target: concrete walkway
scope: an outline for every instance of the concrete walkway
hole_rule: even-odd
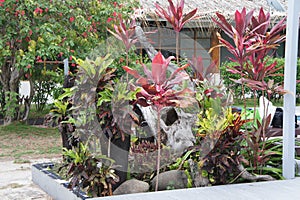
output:
[[[0,161],[0,199],[3,200],[50,200],[53,199],[49,196],[31,181],[31,165],[35,163],[48,162],[52,160],[48,159],[39,159],[37,160],[31,160],[31,163],[17,164],[12,161]]]

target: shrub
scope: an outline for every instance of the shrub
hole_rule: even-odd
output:
[[[64,149],[64,155],[67,163],[68,169],[67,173],[71,179],[68,187],[72,189],[78,189],[85,190],[90,197],[107,196],[112,196],[112,185],[119,180],[115,174],[113,168],[114,160],[111,159],[103,155],[93,155],[88,149],[87,145],[80,143],[78,147],[73,147],[73,150]]]
[[[239,74],[228,73],[226,69],[229,67],[230,68],[231,68],[237,64],[233,62],[228,62],[226,61],[221,64],[220,68],[220,72],[225,85],[228,88],[235,88],[232,91],[235,98],[236,99],[241,99],[242,95],[241,84],[236,83],[231,80],[236,80],[240,78]],[[268,60],[266,64],[269,65],[275,61],[277,63],[276,67],[284,66],[284,58],[268,58]],[[271,78],[274,80],[275,84],[277,83],[281,83],[282,84],[284,80],[284,76],[275,76]],[[298,59],[297,64],[297,80],[300,80],[300,59]],[[271,101],[276,101],[282,97],[282,95],[272,95],[271,97]],[[298,84],[297,83],[296,90],[296,96],[300,96],[300,85]],[[250,88],[246,87],[245,88],[245,92],[246,94],[250,94],[251,92]],[[284,74],[284,68],[282,68],[276,73],[280,74]],[[296,103],[300,103],[300,99],[296,97]],[[269,78],[266,78],[266,82],[268,82]]]

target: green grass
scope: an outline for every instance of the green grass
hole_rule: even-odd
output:
[[[244,101],[241,99],[234,99],[234,103],[233,106],[242,107],[244,106]],[[253,98],[247,98],[246,101],[246,106],[249,107],[253,107],[255,106],[255,102]],[[282,107],[283,105],[283,100],[279,99],[281,100],[276,101],[272,101],[273,105],[277,107]],[[259,101],[257,98],[256,103],[256,107],[259,107]]]
[[[24,123],[16,122],[13,123],[7,126],[0,126],[0,136],[9,134],[13,133],[17,134],[22,137],[27,137],[32,134],[35,135],[43,137],[43,136],[45,137],[49,135],[50,134],[52,134],[57,131],[55,128],[42,128],[35,126],[31,126]]]
[[[34,126],[27,125],[23,123],[14,123],[7,126],[0,126],[0,158],[6,158],[20,160],[27,160],[31,158],[48,157],[54,157],[61,155],[61,151],[62,147],[60,134],[56,128],[46,128]]]
[[[42,111],[38,111],[36,110],[36,106],[33,104],[32,104],[30,109],[29,118],[44,118],[45,115],[49,114],[51,105],[46,105],[44,109]]]

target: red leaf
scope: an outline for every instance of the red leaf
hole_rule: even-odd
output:
[[[134,70],[127,66],[123,66],[122,68],[128,73],[135,77],[136,79],[137,77],[137,79],[141,77],[136,70]]]
[[[221,14],[217,12],[216,14],[219,19],[222,22],[220,22],[213,18],[212,19],[229,37],[232,38],[233,36],[232,26],[228,23],[225,17]]]
[[[245,25],[245,9],[244,7],[241,13],[238,11],[235,12],[235,20],[237,33],[240,35],[244,35]]]
[[[197,8],[195,9],[184,16],[183,20],[182,21],[182,26],[187,22],[191,20],[192,19],[194,19],[194,17],[197,11]]]

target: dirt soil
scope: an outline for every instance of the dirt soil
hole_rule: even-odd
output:
[[[62,148],[62,144],[60,136],[58,132],[55,128],[50,128],[39,126],[24,126],[17,125],[14,127],[0,127],[0,161],[6,161],[13,160],[16,162],[26,162],[31,159],[40,158],[50,158],[57,157],[61,156]]]
[[[62,145],[60,134],[56,128],[50,128],[42,126],[30,126],[18,123],[7,126],[0,126],[0,194],[1,200],[30,200],[34,199],[41,200],[49,200],[52,198],[49,196],[36,185],[32,182],[31,173],[31,168],[32,164],[44,162],[56,161],[61,159]]]

